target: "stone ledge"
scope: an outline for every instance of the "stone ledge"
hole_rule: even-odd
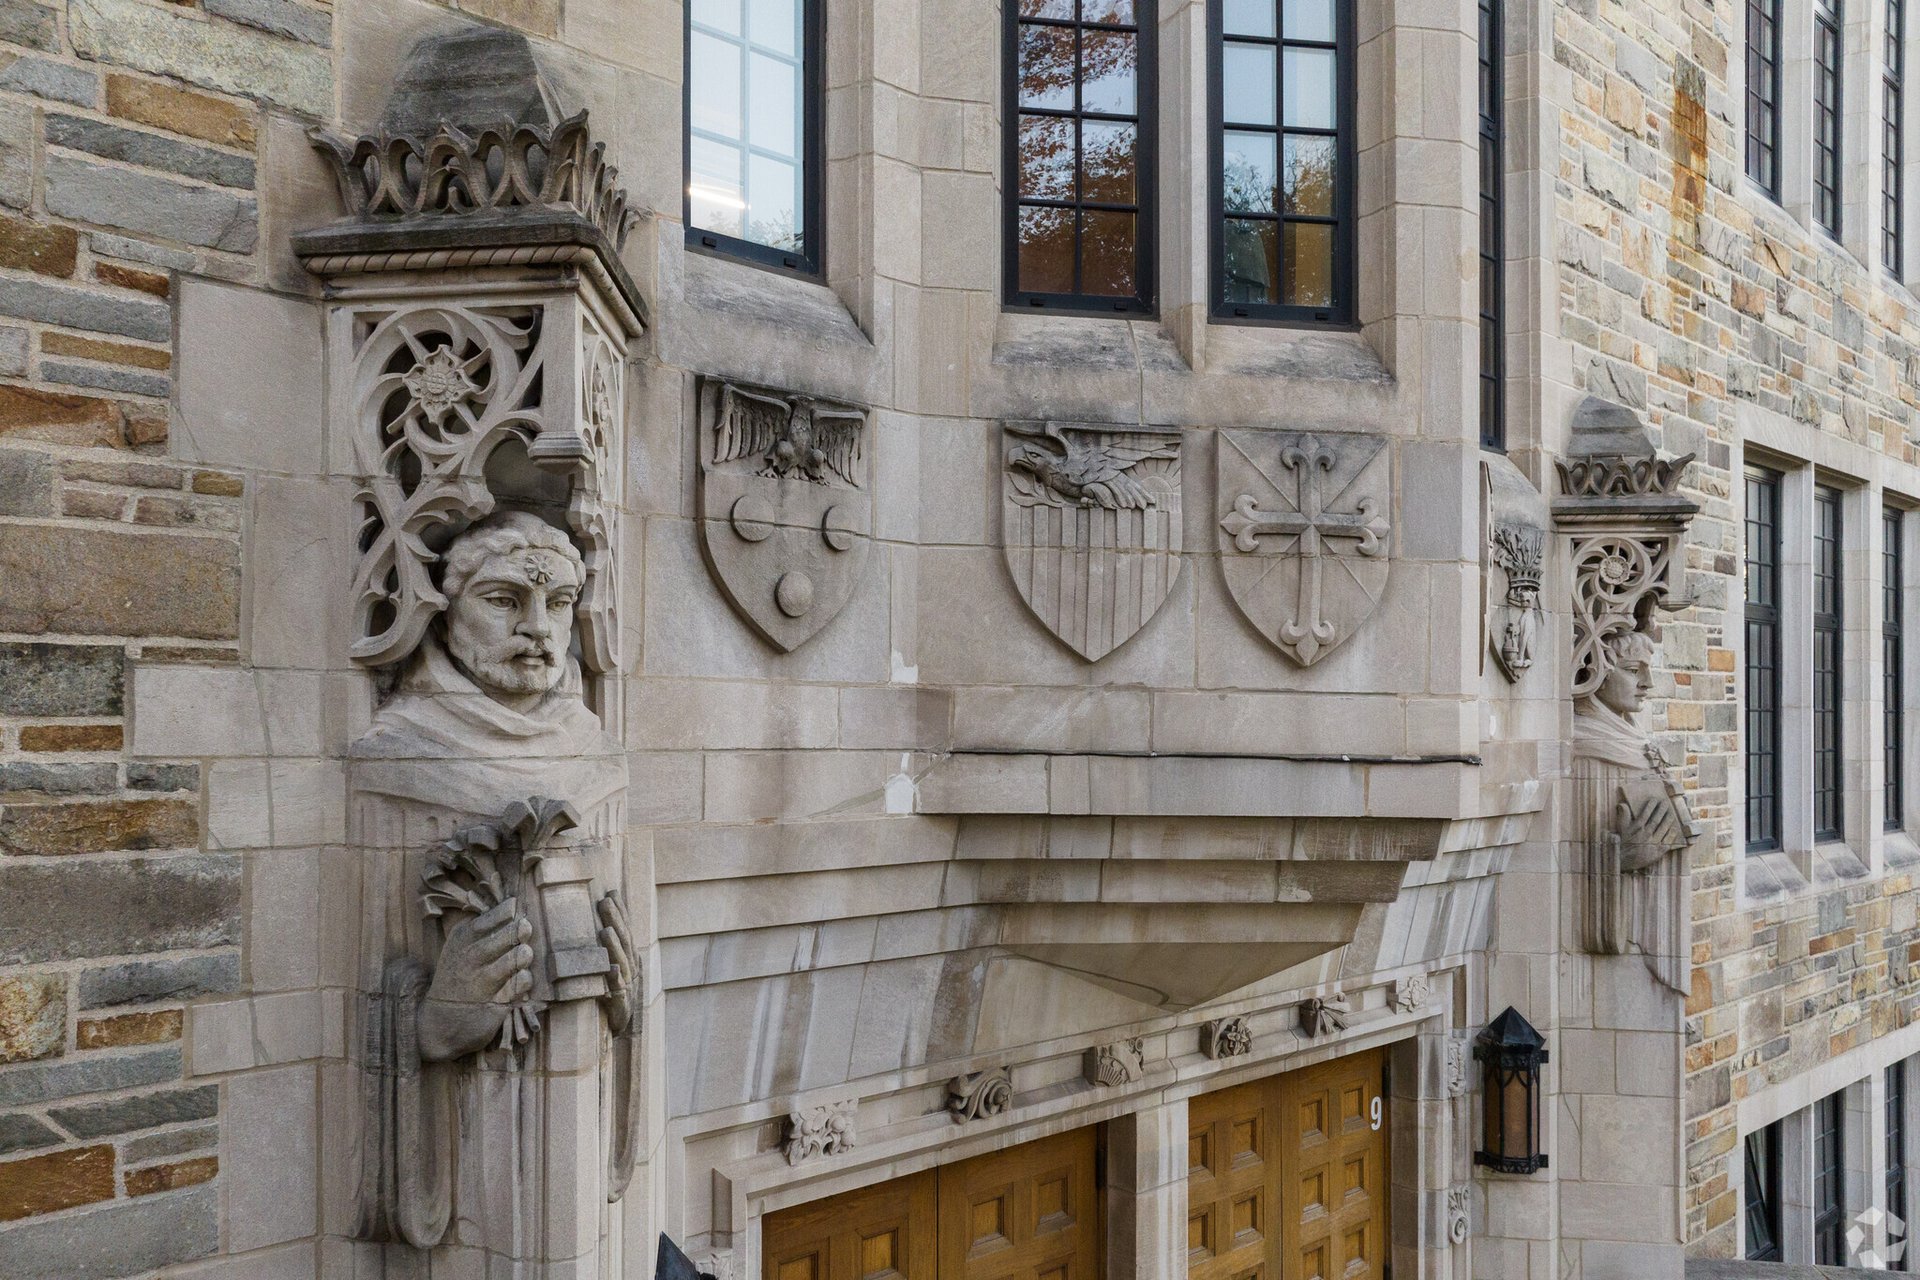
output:
[[[1689,1259],[1686,1265],[1686,1280],[1844,1280],[1848,1278],[1886,1275],[1888,1272],[1861,1269],[1778,1264],[1739,1260]]]

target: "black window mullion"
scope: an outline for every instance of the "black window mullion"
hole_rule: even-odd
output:
[[[1833,237],[1840,237],[1842,217],[1841,191],[1842,142],[1843,0],[1815,0],[1815,79],[1815,221]]]
[[[1898,277],[1904,277],[1904,69],[1905,65],[1904,28],[1905,0],[1886,0],[1887,27],[1883,65],[1883,260],[1888,270]]]
[[[1844,839],[1844,765],[1842,745],[1843,677],[1842,648],[1843,640],[1842,503],[1839,491],[1820,485],[1815,492],[1815,606],[1813,620],[1815,759],[1814,827],[1816,840],[1832,841]]]
[[[1481,174],[1480,211],[1480,256],[1482,268],[1479,315],[1482,330],[1480,427],[1482,447],[1503,451],[1506,444],[1504,405],[1504,268],[1503,57],[1501,0],[1479,0],[1480,34],[1479,66]]]
[[[1747,105],[1746,174],[1777,200],[1780,195],[1779,152],[1783,60],[1781,54],[1782,25],[1781,20],[1782,0],[1746,0]]]
[[[1836,1093],[1819,1100],[1814,1107],[1815,1148],[1814,1259],[1816,1265],[1845,1266],[1847,1262],[1845,1243],[1844,1178],[1845,1160],[1844,1124],[1845,1120],[1844,1093]]]
[[[1888,507],[1883,510],[1882,532],[1883,670],[1882,699],[1883,739],[1883,818],[1886,829],[1893,832],[1904,828],[1904,647],[1903,624],[1904,602],[1904,513],[1900,508]]]
[[[1747,848],[1751,853],[1781,849],[1781,745],[1780,520],[1781,476],[1778,472],[1753,467],[1745,476],[1746,510],[1744,520],[1746,566],[1744,727],[1745,737]]]
[[[1745,1140],[1745,1185],[1743,1194],[1746,1230],[1745,1259],[1760,1261],[1780,1261],[1780,1130],[1777,1124],[1749,1134]]]
[[[1885,1182],[1886,1212],[1905,1222],[1908,1215],[1906,1166],[1907,1162],[1906,1117],[1907,1111],[1905,1062],[1895,1062],[1886,1069],[1884,1122],[1886,1135],[1886,1159]],[[1896,1272],[1909,1272],[1907,1249],[1902,1249],[1897,1257],[1887,1262],[1885,1269]]]

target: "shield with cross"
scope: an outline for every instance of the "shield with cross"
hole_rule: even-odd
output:
[[[1248,619],[1283,652],[1304,666],[1313,664],[1352,635],[1377,606],[1384,593],[1390,569],[1392,488],[1391,453],[1384,439],[1353,434],[1314,434],[1221,430],[1217,450],[1217,497],[1224,510],[1218,526],[1222,568],[1231,596]]]

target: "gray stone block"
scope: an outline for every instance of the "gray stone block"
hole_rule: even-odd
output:
[[[89,246],[95,256],[117,259],[161,267],[168,270],[191,271],[197,267],[197,260],[193,252],[156,245],[145,241],[101,232],[94,232],[89,235]]]
[[[117,767],[109,763],[60,764],[9,763],[0,765],[0,792],[39,792],[49,794],[99,794],[114,791],[118,783]]]
[[[10,63],[0,64],[0,91],[16,92],[85,107],[93,107],[98,99],[98,78],[92,73],[76,67],[32,57],[20,57]]]
[[[154,342],[171,340],[171,310],[163,303],[125,298],[32,280],[9,278],[0,280],[0,314],[72,328],[116,334]]]
[[[0,963],[35,963],[165,950],[212,948],[240,942],[241,859],[223,854],[115,861],[0,867],[0,898],[11,908],[0,924]]]
[[[330,48],[333,24],[329,15],[286,0],[203,0],[203,11],[215,16],[225,18],[280,36]]]
[[[125,677],[125,650],[115,645],[73,645],[33,642],[0,643],[0,714],[12,716],[116,716],[122,714]]]
[[[146,167],[165,170],[183,176],[230,187],[251,189],[255,183],[255,164],[251,158],[107,123],[54,112],[46,117],[46,143]]]
[[[186,764],[158,764],[143,762],[130,762],[127,771],[127,784],[130,789],[153,792],[198,791],[200,772],[198,765]]]
[[[173,77],[225,92],[280,104],[319,118],[329,116],[333,108],[332,62],[330,52],[277,40],[262,33],[228,23],[208,22],[132,0],[72,0],[68,10],[68,34],[79,57]]]
[[[237,952],[218,955],[131,962],[85,971],[80,976],[78,990],[80,1008],[89,1009],[135,1004],[177,1001],[236,991],[240,984],[240,967]]]
[[[167,1090],[107,1101],[49,1109],[50,1116],[77,1138],[88,1139],[188,1121],[213,1119],[218,1113],[218,1086],[208,1086]]]
[[[181,1192],[110,1202],[99,1208],[0,1228],[0,1259],[4,1259],[12,1276],[58,1277],[62,1280],[114,1280],[209,1255],[218,1248],[218,1191],[210,1185]]]
[[[54,51],[59,43],[54,10],[29,0],[0,0],[0,41],[44,51]]]
[[[177,1082],[182,1076],[182,1057],[178,1047],[130,1056],[98,1056],[43,1065],[21,1066],[0,1074],[0,1106],[13,1107],[62,1100],[84,1094]]]
[[[28,364],[28,333],[25,329],[10,327],[0,327],[0,376],[25,376]]]
[[[44,516],[53,514],[52,484],[55,471],[51,458],[46,454],[21,450],[0,450],[0,516]]]
[[[35,113],[29,104],[18,102],[0,102],[0,205],[24,209],[30,202],[32,193],[33,159],[36,148],[35,131]]]
[[[172,1130],[131,1139],[123,1144],[123,1159],[126,1164],[132,1165],[214,1148],[218,1144],[219,1130],[217,1125],[188,1129]]]
[[[71,386],[79,386],[122,393],[164,398],[170,393],[171,380],[163,375],[142,372],[115,366],[99,366],[63,361],[42,359],[39,369],[44,380]]]
[[[155,175],[105,167],[64,155],[48,155],[45,166],[45,202],[49,213],[86,222],[147,233],[168,239],[240,253],[251,252],[257,243],[258,215],[256,201],[213,189],[190,186]]]
[[[0,1154],[4,1154],[58,1144],[66,1140],[60,1133],[38,1117],[19,1113],[0,1115]]]

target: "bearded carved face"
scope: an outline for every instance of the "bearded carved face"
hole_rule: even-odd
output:
[[[455,661],[482,689],[499,699],[516,701],[548,693],[558,686],[565,672],[575,607],[583,586],[577,562],[548,547],[523,547],[486,558],[451,599],[445,615],[447,650]]]

